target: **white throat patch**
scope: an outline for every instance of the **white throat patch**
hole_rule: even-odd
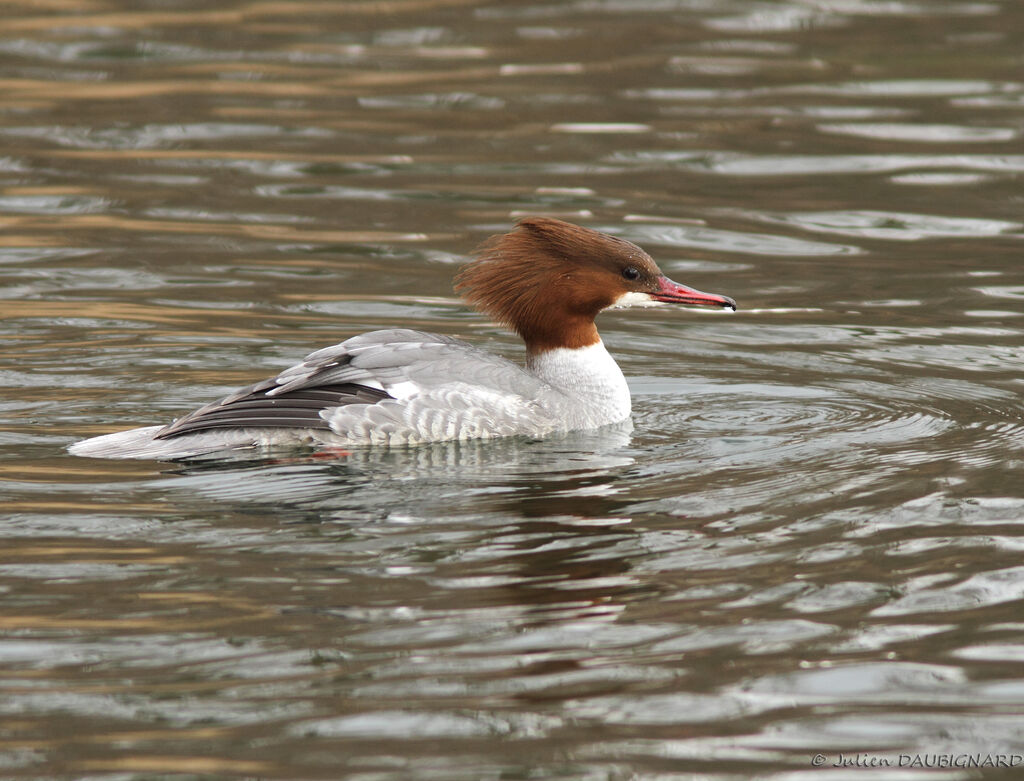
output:
[[[649,294],[640,292],[631,291],[620,295],[608,309],[620,309],[634,307],[651,307],[663,305],[664,302],[656,300]]]

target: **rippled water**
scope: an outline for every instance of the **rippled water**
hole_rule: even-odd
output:
[[[967,778],[1024,765],[1024,404],[1024,197],[1024,84],[1020,48],[1024,6],[1011,0],[895,0],[474,2],[470,0],[184,4],[91,1],[8,5],[0,38],[0,496],[0,774],[6,777],[501,778]],[[62,448],[79,437],[166,420],[362,330],[398,324],[458,335],[513,357],[519,345],[452,296],[451,276],[479,240],[537,212],[580,222],[643,244],[673,278],[738,299],[736,316],[656,310],[603,315],[601,332],[632,382],[634,424],[537,442],[509,441],[360,452],[334,462],[289,456],[180,465],[71,459]]]

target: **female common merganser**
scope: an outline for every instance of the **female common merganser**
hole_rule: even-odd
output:
[[[302,363],[163,426],[150,426],[83,440],[68,448],[75,455],[114,458],[174,459],[196,457],[230,449],[302,444],[331,448],[358,445],[403,444],[521,435],[540,437],[556,432],[593,428],[625,420],[631,413],[630,395],[623,374],[602,343],[593,319],[603,309],[671,303],[736,310],[735,301],[725,296],[704,293],[668,280],[646,252],[627,241],[555,219],[535,217],[519,221],[515,231],[489,239],[456,278],[456,290],[478,309],[521,335],[527,349],[526,368],[451,337],[405,329],[373,331],[312,353]]]

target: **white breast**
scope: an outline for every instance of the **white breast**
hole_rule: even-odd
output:
[[[569,403],[565,416],[571,418],[573,428],[594,427],[626,419],[631,414],[631,402],[628,386],[620,369],[601,341],[583,348],[558,348],[529,356],[527,366],[529,371],[565,394]]]

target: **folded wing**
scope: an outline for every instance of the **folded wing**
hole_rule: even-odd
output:
[[[511,430],[516,417],[532,414],[536,423],[546,418],[536,402],[551,391],[551,387],[511,362],[451,337],[404,329],[369,332],[308,355],[304,361],[267,380],[248,387],[181,418],[155,434],[155,439],[167,439],[217,429],[298,429],[327,430],[355,441],[416,441],[428,439],[504,434]]]

